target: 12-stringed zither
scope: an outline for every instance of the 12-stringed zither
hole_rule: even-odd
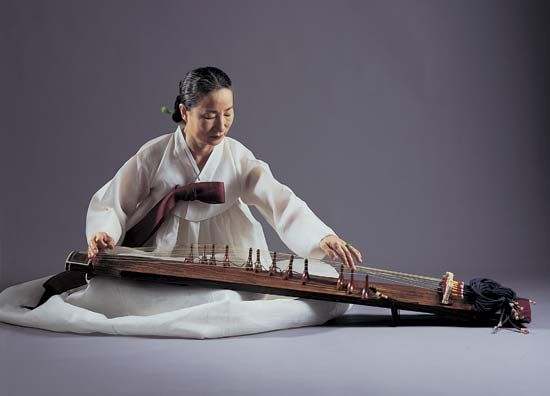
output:
[[[431,313],[483,325],[495,325],[495,329],[508,325],[522,332],[528,332],[522,325],[531,321],[530,299],[518,298],[513,291],[487,279],[474,279],[467,285],[454,279],[454,275],[449,271],[440,278],[412,274],[358,265],[355,271],[331,260],[311,260],[293,255],[271,252],[268,256],[258,250],[243,251],[225,246],[202,244],[163,250],[148,248],[103,250],[94,260],[89,260],[85,252],[71,251],[66,261],[66,270],[86,272],[88,276],[103,275],[135,280],[141,280],[188,285],[195,285],[340,302],[390,308],[394,322],[398,322],[400,309],[419,312]],[[335,268],[339,275],[334,277],[313,275],[316,266],[328,265]]]

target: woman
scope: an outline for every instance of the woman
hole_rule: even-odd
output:
[[[234,117],[233,96],[230,78],[218,68],[206,67],[190,71],[180,85],[180,94],[176,97],[173,119],[178,125],[175,132],[149,141],[93,196],[88,210],[86,226],[89,256],[94,257],[103,249],[125,244],[125,239],[156,205],[177,185],[182,186],[197,182],[224,182],[225,203],[210,204],[199,201],[179,201],[160,226],[143,244],[159,250],[202,243],[230,245],[233,253],[253,248],[269,253],[261,225],[253,217],[247,205],[255,205],[291,250],[303,257],[340,259],[349,267],[361,260],[361,254],[341,239],[328,227],[288,188],[275,180],[268,167],[239,142],[227,136]],[[0,293],[0,321],[51,330],[82,333],[99,332],[108,334],[197,338],[214,338],[255,333],[294,327],[318,325],[343,314],[350,305],[333,302],[284,298],[268,299],[266,295],[228,290],[124,280],[108,277],[93,277],[84,285],[47,299],[33,310],[25,310],[20,306],[34,306],[45,278],[25,283]],[[336,276],[336,271],[329,265],[312,261],[308,271],[312,274]]]
[[[355,267],[355,263],[362,260],[360,252],[340,238],[328,227],[287,187],[276,181],[265,163],[255,158],[251,151],[227,135],[234,119],[233,91],[230,78],[220,69],[213,67],[202,67],[189,72],[181,82],[172,117],[178,126],[175,132],[149,141],[133,157],[129,159],[113,178],[93,196],[88,210],[86,230],[89,243],[88,254],[91,259],[102,250],[122,243],[125,233],[145,216],[174,186],[203,181],[223,181],[225,186],[225,203],[216,205],[195,201],[178,203],[169,217],[147,242],[146,246],[165,247],[206,243],[228,245],[238,250],[246,251],[250,248],[268,251],[262,227],[253,217],[247,205],[254,205],[274,228],[283,241],[293,252],[305,257],[320,258],[325,255],[333,259],[340,258],[347,267]]]

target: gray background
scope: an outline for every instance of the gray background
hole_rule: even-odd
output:
[[[248,146],[330,226],[366,253],[370,265],[432,275],[451,269],[461,280],[482,275],[505,281],[548,305],[550,211],[548,109],[549,57],[549,3],[532,1],[212,1],[47,1],[4,1],[0,5],[2,100],[0,240],[0,288],[62,270],[67,251],[85,247],[84,222],[89,198],[147,140],[175,129],[172,122],[158,111],[161,105],[171,106],[185,72],[197,66],[219,65],[234,81],[236,118],[230,134]],[[548,348],[548,324],[539,308],[533,334],[527,338],[508,333],[493,336],[485,329],[378,327],[371,317],[365,327],[311,328],[209,342],[64,335],[2,325],[3,381],[9,394],[63,394],[83,387],[83,394],[111,393],[132,394],[172,394],[181,391],[191,394],[326,393],[363,391],[375,394],[399,394],[414,388],[421,394],[441,394],[443,383],[462,383],[448,393],[467,391],[474,394],[518,393],[543,394],[544,373],[550,369],[543,351]],[[273,250],[286,250],[271,231],[266,229]],[[33,381],[26,380],[17,373],[33,373]],[[89,372],[104,379],[90,382]]]
[[[235,87],[236,119],[230,133],[270,164],[276,177],[300,195],[325,222],[363,251],[371,265],[435,275],[450,269],[464,279],[479,275],[498,278],[548,275],[550,212],[548,113],[548,5],[531,1],[353,1],[341,2],[189,1],[131,2],[84,1],[2,2],[3,101],[0,288],[61,270],[68,251],[85,247],[84,223],[89,199],[146,140],[174,130],[173,122],[159,111],[161,105],[172,106],[179,81],[190,68],[217,64],[231,76]],[[272,250],[287,250],[269,230]]]

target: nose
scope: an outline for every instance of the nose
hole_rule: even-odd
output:
[[[216,122],[215,126],[217,130],[225,133],[226,131],[225,121],[223,115],[221,116],[216,118]]]

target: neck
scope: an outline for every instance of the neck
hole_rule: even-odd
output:
[[[186,142],[190,150],[193,157],[198,165],[199,169],[202,169],[208,159],[214,148],[214,146],[210,145],[197,141],[193,140],[189,135],[187,135],[182,131]]]

